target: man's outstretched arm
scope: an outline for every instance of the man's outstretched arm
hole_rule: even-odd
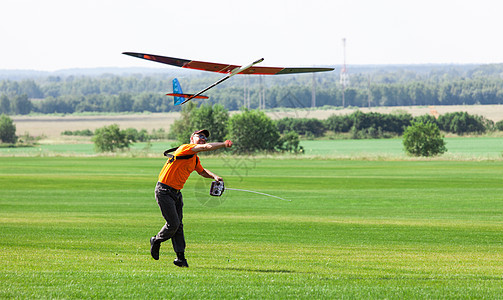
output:
[[[229,140],[224,141],[226,142],[219,142],[202,144],[198,144],[191,149],[193,151],[197,153],[198,152],[207,151],[211,151],[223,148],[229,148],[232,146],[232,142]]]

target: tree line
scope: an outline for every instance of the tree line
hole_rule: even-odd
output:
[[[258,110],[245,110],[231,117],[228,111],[221,105],[204,105],[198,106],[194,103],[190,103],[182,108],[181,118],[175,121],[167,134],[163,129],[155,130],[150,134],[144,129],[139,130],[134,128],[120,129],[116,124],[98,129],[94,132],[88,129],[62,132],[63,135],[91,136],[99,152],[112,151],[124,148],[128,148],[131,143],[170,139],[176,140],[178,145],[187,143],[191,133],[197,129],[205,128],[211,132],[210,141],[219,141],[232,138],[236,143],[233,151],[239,153],[278,152],[302,153],[303,149],[299,145],[301,137],[308,138],[322,137],[331,132],[344,138],[358,139],[367,138],[389,138],[403,135],[410,127],[425,123],[426,129],[432,130],[431,125],[438,130],[462,135],[467,134],[481,134],[488,131],[499,130],[503,131],[503,120],[496,123],[481,116],[461,112],[447,113],[436,118],[430,115],[426,115],[415,117],[407,113],[383,114],[374,112],[368,113],[357,111],[348,115],[333,115],[325,120],[310,118],[285,118],[274,121]],[[15,123],[3,113],[0,117],[0,143],[15,144],[17,140]]]
[[[244,106],[250,109],[261,108],[291,107],[296,108],[311,107],[314,100],[317,107],[328,106],[352,106],[356,107],[433,105],[503,104],[503,65],[497,64],[458,68],[431,68],[427,71],[420,69],[405,70],[400,68],[389,70],[384,72],[379,69],[358,69],[359,73],[350,74],[350,85],[343,90],[337,72],[266,77],[250,76],[237,77],[208,92],[209,100],[197,101],[203,103],[220,104],[229,110],[238,110]],[[0,80],[0,113],[10,114],[47,113],[105,112],[159,112],[180,111],[180,107],[173,105],[172,98],[163,95],[171,90],[173,76],[165,75],[137,75],[123,76],[111,75],[93,76],[49,76],[36,79],[12,80]],[[183,77],[181,81],[185,92],[195,92],[215,81],[220,77],[213,75]],[[265,102],[265,107],[259,107],[260,102]]]
[[[292,131],[308,138],[314,138],[326,135],[327,131],[337,134],[346,134],[347,138],[357,139],[368,138],[388,138],[401,136],[407,127],[411,126],[414,122],[435,124],[441,130],[445,132],[461,135],[470,134],[482,134],[491,131],[503,129],[503,120],[496,123],[482,116],[476,115],[471,115],[466,112],[458,112],[448,113],[441,115],[437,118],[431,115],[424,115],[415,117],[407,113],[383,114],[375,112],[365,113],[357,111],[353,113],[345,115],[332,115],[325,120],[302,118],[284,118],[276,121],[277,127],[280,133],[284,133]]]

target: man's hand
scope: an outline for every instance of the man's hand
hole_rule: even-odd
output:
[[[198,174],[201,175],[203,177],[215,180],[216,181],[223,181],[223,178],[217,175],[206,169],[202,169],[204,170]]]
[[[227,140],[224,142],[226,147],[228,148],[232,147],[233,143],[231,140]]]

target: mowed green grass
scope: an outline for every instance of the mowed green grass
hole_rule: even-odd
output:
[[[503,161],[379,161],[202,157],[203,166],[224,177],[227,187],[260,191],[285,198],[290,202],[255,194],[229,190],[220,198],[207,196],[210,181],[193,174],[184,188],[184,224],[190,268],[181,270],[173,265],[174,254],[170,242],[163,243],[159,262],[150,257],[148,240],[164,224],[153,195],[156,177],[164,162],[163,158],[77,157],[0,157],[0,298],[208,298],[213,299],[234,298],[311,298],[322,299],[345,298],[450,298],[454,299],[475,298],[499,299],[503,298]]]
[[[368,157],[373,158],[377,157],[394,158],[402,158],[407,156],[405,153],[401,138],[395,138],[393,139],[355,140],[335,140],[327,141],[305,140],[300,143],[305,149],[305,154],[310,155],[322,156],[351,157]],[[448,151],[440,157],[449,158],[463,158],[490,159],[501,158],[503,155],[503,138],[499,137],[452,137],[444,139]]]

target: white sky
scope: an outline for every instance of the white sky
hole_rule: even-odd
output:
[[[245,65],[261,57],[265,58],[262,66],[340,65],[343,61],[342,38],[347,38],[347,64],[411,64],[434,63],[503,63],[503,57],[503,1],[499,0],[314,0],[126,0],[1,0],[0,5],[0,69],[15,69],[54,70],[69,68],[114,67],[166,67],[159,64],[122,55],[125,50],[189,59]]]

